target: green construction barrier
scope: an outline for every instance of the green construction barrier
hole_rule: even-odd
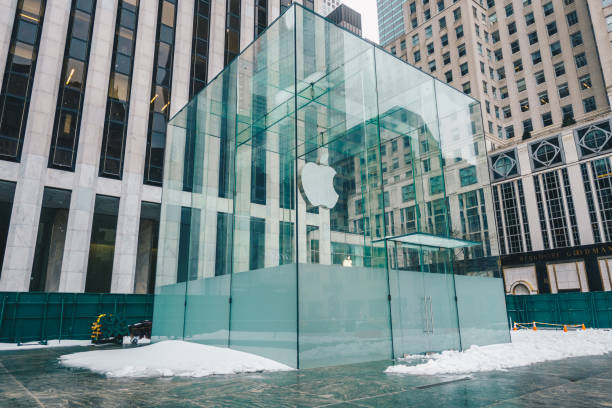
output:
[[[91,339],[91,323],[102,313],[122,314],[128,325],[139,321],[152,319],[154,296],[149,294],[115,294],[69,293],[22,292],[0,292],[0,342],[21,343],[36,341],[45,342],[51,339]]]
[[[525,323],[534,321],[539,322],[561,324],[583,324],[590,328],[612,328],[612,292],[578,292],[554,294],[526,295],[506,295],[506,304],[510,325],[514,322]]]

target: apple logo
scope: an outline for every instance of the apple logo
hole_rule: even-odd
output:
[[[313,206],[322,206],[331,210],[336,204],[339,197],[333,186],[333,181],[336,171],[327,164],[328,160],[328,156],[325,152],[319,160],[319,164],[311,162],[306,163],[301,170],[299,180],[301,194],[306,201]]]

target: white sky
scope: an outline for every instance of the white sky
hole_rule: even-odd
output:
[[[362,22],[362,27],[363,37],[364,37],[378,44],[379,42],[379,38],[377,16],[377,11],[376,0],[342,0],[343,3],[352,8],[361,14]]]

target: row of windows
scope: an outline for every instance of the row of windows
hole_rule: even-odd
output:
[[[139,0],[120,0],[117,15],[107,103],[100,163],[99,175],[112,178],[121,178],[122,174],[127,127],[130,94],[138,16]]]
[[[32,87],[38,52],[46,3],[44,0],[20,0],[17,7],[7,61],[0,96],[0,158],[8,160],[19,161],[20,159],[28,113]]]
[[[88,1],[81,0],[73,2],[67,34],[58,100],[55,115],[49,160],[49,167],[73,171],[75,167],[81,119],[89,57],[96,5],[96,0]]]
[[[163,168],[167,121],[169,117],[171,98],[171,89],[174,48],[176,15],[177,11],[176,0],[159,0],[155,61],[153,71],[153,79],[151,87],[151,95],[149,113],[149,122],[147,138],[146,155],[144,174],[144,183],[161,186],[163,178]]]

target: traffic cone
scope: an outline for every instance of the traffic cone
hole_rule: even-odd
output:
[[[585,324],[583,322],[582,327],[583,332],[585,330],[586,330]]]
[[[563,331],[565,332],[569,331],[567,329],[567,325],[563,325]]]
[[[513,326],[513,330],[516,331],[518,330],[516,322],[514,322]]]
[[[533,323],[533,330],[536,331],[537,331],[537,329],[535,321]]]

